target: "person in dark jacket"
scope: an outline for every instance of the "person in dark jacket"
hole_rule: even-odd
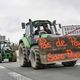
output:
[[[36,30],[35,33],[35,35],[39,35],[39,30]]]
[[[45,32],[46,30],[47,34],[51,34],[52,33],[50,29],[49,29],[47,25],[44,25],[43,27]]]

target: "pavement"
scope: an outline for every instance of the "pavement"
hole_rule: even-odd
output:
[[[6,62],[0,63],[0,80],[80,80],[80,61],[78,61],[76,65],[73,67],[65,67],[61,65],[63,64],[58,64],[57,62],[57,64],[53,66],[54,65],[46,67],[45,69],[35,70],[30,67],[20,67],[19,63],[17,62],[11,62],[9,63],[8,61],[4,61]]]

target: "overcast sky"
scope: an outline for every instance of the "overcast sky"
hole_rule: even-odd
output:
[[[48,19],[52,21],[55,19],[57,20],[57,22],[62,24],[63,25],[69,25],[76,24],[80,24],[80,0],[0,0],[0,33],[1,35],[5,35],[10,38],[10,40],[14,42],[18,42],[21,37],[22,37],[23,31],[21,28],[21,22],[27,22],[30,17],[32,20],[41,19]]]

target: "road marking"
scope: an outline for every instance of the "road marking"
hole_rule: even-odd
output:
[[[5,67],[1,66],[0,65],[0,69],[5,69]]]
[[[9,72],[8,74],[17,80],[32,80],[32,79],[25,77],[22,75],[15,72]]]

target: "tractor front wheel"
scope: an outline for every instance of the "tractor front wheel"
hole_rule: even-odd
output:
[[[31,49],[30,53],[30,57],[31,65],[33,69],[38,69],[42,68],[41,60],[40,59],[39,50],[38,46],[33,46]]]
[[[13,53],[12,62],[16,62],[17,61],[17,57],[16,52]]]
[[[17,60],[17,56],[15,51],[14,53],[13,51],[12,56],[13,57],[9,58],[9,62],[16,62]]]

